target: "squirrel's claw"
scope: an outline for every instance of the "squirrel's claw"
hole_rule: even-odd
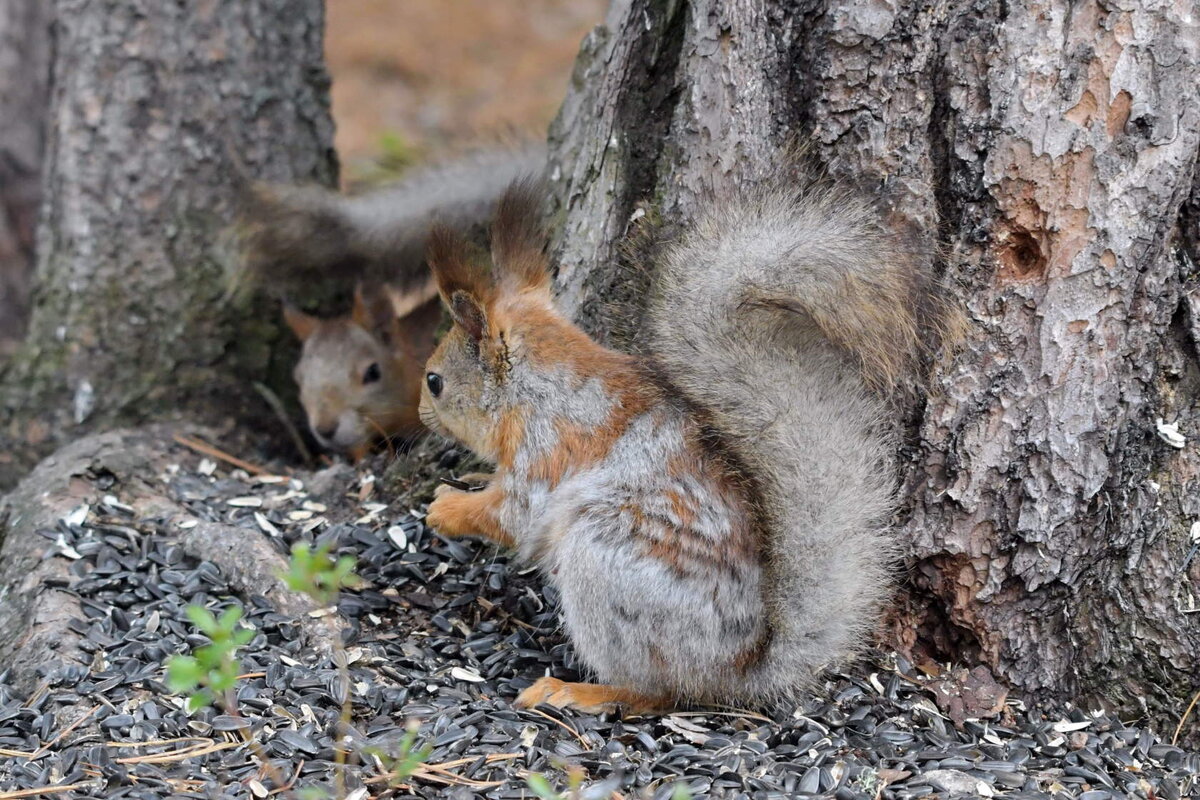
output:
[[[672,704],[659,698],[649,696],[621,687],[606,685],[582,683],[569,683],[550,677],[542,677],[531,686],[521,692],[514,703],[515,707],[524,709],[546,704],[562,709],[570,708],[587,714],[599,714],[620,711],[630,715],[649,714],[669,709]]]
[[[494,477],[493,473],[472,472],[465,474],[454,480],[444,479],[434,490],[434,498],[440,497],[445,494],[457,491],[479,491],[485,488],[490,484]]]

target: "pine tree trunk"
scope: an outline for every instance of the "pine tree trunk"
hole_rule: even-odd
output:
[[[608,340],[626,344],[643,283],[617,247],[639,207],[662,216],[665,225],[684,223],[707,183],[744,181],[776,170],[800,137],[832,174],[885,189],[898,211],[944,243],[949,280],[971,322],[959,354],[934,368],[929,399],[912,409],[910,445],[904,451],[902,530],[910,546],[909,579],[889,631],[894,644],[932,656],[987,663],[1006,681],[1039,697],[1078,698],[1179,716],[1200,670],[1200,557],[1188,562],[1190,525],[1200,516],[1200,320],[1194,261],[1200,238],[1200,195],[1192,181],[1200,143],[1200,31],[1190,3],[1141,3],[1118,7],[1087,1],[924,3],[877,0],[791,3],[780,0],[616,0],[605,23],[586,40],[567,101],[552,133],[558,187],[562,299],[586,326]],[[1177,450],[1157,433],[1156,419],[1177,424],[1187,443]]]
[[[229,231],[246,178],[332,182],[335,172],[327,79],[322,60],[323,4],[318,0],[204,0],[179,4],[148,0],[58,0],[53,5],[55,43],[52,64],[43,212],[38,235],[35,297],[27,341],[0,380],[0,432],[20,455],[45,451],[92,428],[165,416],[185,406],[210,419],[234,413],[243,418],[264,406],[251,390],[251,381],[287,383],[288,359],[277,357],[278,343],[287,341],[267,306],[236,305],[226,298],[225,273],[235,255]]]
[[[33,262],[35,224],[40,197],[40,171],[43,148],[47,82],[49,74],[50,30],[43,0],[6,0],[0,7],[0,359],[18,343],[24,329],[28,308],[29,285]]]

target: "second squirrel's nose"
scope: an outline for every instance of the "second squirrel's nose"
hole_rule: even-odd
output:
[[[335,423],[331,425],[319,426],[315,426],[314,430],[318,438],[327,441],[332,440],[337,431],[337,424]]]

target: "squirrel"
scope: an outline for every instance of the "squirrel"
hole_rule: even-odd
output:
[[[307,314],[290,305],[284,305],[284,320],[304,346],[293,372],[312,435],[324,449],[345,453],[353,462],[364,458],[376,439],[412,439],[423,430],[417,411],[424,364],[433,350],[442,312],[432,280],[407,292],[388,286],[366,290],[362,284],[356,287],[352,312],[346,316],[323,319]]]
[[[428,362],[420,404],[426,426],[458,440],[497,466],[484,487],[474,492],[443,484],[428,509],[427,523],[447,536],[484,536],[537,565],[560,595],[563,624],[579,658],[599,683],[567,683],[547,675],[519,694],[518,708],[544,703],[588,712],[661,712],[684,702],[767,703],[794,697],[823,669],[853,656],[868,639],[890,589],[890,564],[898,549],[888,525],[894,491],[887,391],[903,384],[934,346],[923,340],[953,316],[930,275],[931,249],[890,229],[870,203],[851,190],[807,178],[796,185],[762,184],[710,203],[662,254],[646,313],[647,357],[604,349],[555,309],[540,226],[538,188],[518,182],[501,198],[491,230],[491,269],[479,262],[453,230],[435,228],[428,258],[453,325]]]
[[[257,185],[250,193],[242,214],[241,242],[243,251],[237,283],[258,283],[283,296],[320,282],[356,287],[351,313],[324,319],[305,313],[284,299],[284,320],[303,345],[294,373],[311,433],[324,449],[340,452],[357,462],[377,440],[410,440],[423,430],[416,412],[425,361],[431,353],[443,315],[424,255],[428,232],[435,221],[478,239],[492,214],[497,198],[514,179],[543,172],[546,153],[541,145],[527,144],[519,147],[478,150],[449,161],[411,169],[398,182],[355,197],[320,187]]]

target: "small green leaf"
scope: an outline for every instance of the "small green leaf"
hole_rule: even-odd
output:
[[[193,624],[197,628],[203,633],[211,638],[218,629],[217,621],[213,614],[203,607],[195,604],[191,604],[186,607],[186,613],[189,619]]]
[[[189,656],[175,655],[168,660],[166,680],[168,687],[174,692],[188,692],[195,688],[200,682],[203,676],[203,670],[199,662],[194,658]]]
[[[221,630],[227,632],[231,632],[235,630],[236,623],[241,619],[243,612],[242,607],[234,605],[226,609],[221,615],[218,621],[218,625]]]
[[[681,782],[676,784],[672,793],[671,800],[691,800],[691,794],[687,784]]]
[[[214,643],[196,648],[193,652],[195,658],[205,669],[210,669],[220,663],[223,653],[223,648],[218,644]]]
[[[529,787],[536,795],[544,800],[563,800],[562,796],[553,789],[545,777],[537,773],[533,773],[527,776],[526,780]]]
[[[199,709],[210,705],[213,699],[211,693],[206,690],[202,690],[189,696],[186,705],[187,712],[191,713]]]

